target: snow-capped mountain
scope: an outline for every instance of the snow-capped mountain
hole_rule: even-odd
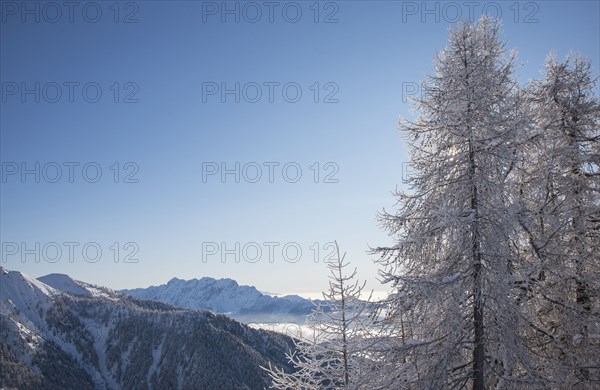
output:
[[[83,282],[73,280],[72,278],[67,275],[63,274],[58,274],[55,273],[40,277],[37,280],[58,290],[69,293],[74,295],[85,296],[94,296],[93,292],[94,290],[93,286],[87,284]]]
[[[66,275],[51,274],[37,280],[19,272],[0,268],[0,388],[37,389],[171,389],[262,389],[268,387],[269,379],[265,371],[260,369],[271,361],[279,366],[289,367],[284,354],[293,347],[291,339],[280,334],[250,328],[224,316],[205,311],[182,309],[159,302],[147,301],[74,280]]]
[[[235,281],[230,279],[217,279],[204,277],[200,279],[183,280],[176,278],[171,279],[167,284],[128,290],[121,290],[120,292],[144,299],[153,300],[171,304],[182,308],[205,309],[225,314],[243,322],[288,322],[303,323],[307,315],[312,312],[314,305],[311,301],[295,295],[291,295],[280,297],[269,296],[258,291],[255,287],[240,285]]]

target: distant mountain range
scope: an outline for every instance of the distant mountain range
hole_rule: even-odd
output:
[[[293,348],[292,339],[281,334],[251,328],[226,317],[206,311],[184,309],[163,303],[144,300],[115,292],[109,289],[73,280],[68,275],[54,274],[35,279],[16,271],[9,271],[0,266],[0,389],[268,389],[270,381],[265,371],[260,368],[271,363],[291,369],[284,354]]]
[[[257,322],[262,323],[276,322],[281,323],[286,322],[303,323],[314,308],[314,303],[322,301],[312,301],[296,295],[289,295],[281,297],[272,296],[262,293],[252,286],[239,285],[236,281],[229,279],[215,279],[207,277],[199,279],[184,280],[176,278],[171,279],[167,284],[156,286],[126,290],[120,290],[119,292],[143,299],[158,301],[185,308],[210,310],[217,313],[225,314],[237,320],[247,323]]]

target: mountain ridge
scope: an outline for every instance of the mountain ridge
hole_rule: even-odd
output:
[[[186,279],[172,278],[165,284],[141,288],[117,290],[122,293],[140,298],[162,302],[185,308],[210,310],[217,313],[226,314],[233,318],[246,323],[257,322],[283,322],[304,323],[307,317],[313,310],[314,304],[321,301],[314,301],[295,295],[288,295],[280,297],[268,295],[261,292],[254,286],[240,285],[235,280],[227,278],[219,279],[208,277]]]
[[[109,289],[74,280],[66,275],[54,274],[36,279],[17,271],[10,271],[0,268],[0,388],[39,389],[76,389],[217,388],[262,389],[269,386],[269,377],[261,367],[273,362],[280,366],[290,368],[284,354],[294,347],[292,340],[284,335],[252,328],[210,311],[185,309],[166,304],[117,293]],[[62,287],[66,291],[44,284],[41,279]]]

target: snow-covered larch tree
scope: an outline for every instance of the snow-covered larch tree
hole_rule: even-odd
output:
[[[539,382],[521,337],[522,317],[515,302],[517,297],[515,266],[518,262],[518,253],[510,244],[510,239],[518,225],[515,215],[515,186],[511,177],[518,158],[519,143],[529,124],[521,91],[513,76],[514,53],[507,54],[499,37],[501,24],[495,19],[484,17],[475,23],[462,22],[450,31],[449,45],[435,58],[436,73],[426,81],[424,97],[415,103],[419,117],[416,121],[401,121],[400,127],[410,143],[412,173],[409,191],[397,193],[400,209],[394,214],[382,212],[381,222],[395,239],[395,246],[375,248],[379,254],[384,281],[392,283],[396,298],[387,320],[397,324],[402,341],[389,350],[389,360],[397,363],[397,369],[390,372],[387,388],[472,389],[520,387]]]
[[[313,389],[367,389],[366,384],[372,369],[366,354],[371,344],[369,334],[372,322],[370,296],[366,299],[362,295],[365,284],[356,280],[357,271],[345,272],[350,263],[345,260],[345,254],[341,256],[337,242],[336,245],[337,257],[327,264],[330,272],[329,291],[323,293],[324,301],[316,305],[314,310],[307,322],[308,333],[304,330],[296,341],[296,349],[287,356],[296,369],[295,373],[287,373],[271,365],[267,370],[273,379],[272,388],[285,390],[294,389],[308,390]]]
[[[531,83],[531,100],[536,126],[526,150],[528,156],[523,183],[524,210],[521,214],[521,224],[529,245],[531,276],[526,282],[529,297],[524,304],[530,315],[530,345],[540,359],[539,368],[557,386],[563,388],[586,387],[593,388],[599,386],[600,378],[600,256],[600,101],[594,90],[597,85],[589,61],[577,55],[569,55],[564,62],[558,62],[552,53],[547,59],[543,79]]]

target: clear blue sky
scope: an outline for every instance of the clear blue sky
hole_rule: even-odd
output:
[[[548,51],[555,50],[561,58],[572,48],[591,59],[597,73],[600,62],[600,12],[599,1],[463,2],[342,1],[336,2],[275,2],[270,6],[261,2],[140,1],[134,2],[74,2],[71,9],[60,3],[2,1],[0,33],[2,99],[0,120],[2,172],[0,205],[3,266],[37,276],[53,272],[67,273],[78,279],[115,288],[139,287],[167,282],[170,278],[228,277],[270,292],[314,292],[326,288],[325,255],[331,251],[325,244],[337,239],[371,289],[384,290],[376,281],[377,268],[367,254],[368,246],[386,245],[392,241],[377,225],[376,212],[395,205],[390,192],[402,185],[402,164],[408,161],[403,141],[397,130],[397,118],[411,114],[402,92],[433,71],[432,58],[447,42],[447,29],[458,15],[479,17],[484,9],[496,17],[501,11],[507,47],[519,50],[518,78],[523,82],[538,75]],[[231,249],[253,242],[260,244],[263,256],[252,264],[239,254],[229,254],[222,264],[220,254],[205,256],[212,242],[225,243]],[[231,173],[222,184],[219,174],[203,177],[203,163],[223,163],[232,170],[240,162],[240,184]],[[282,257],[281,250],[286,243],[298,243],[303,256],[293,264]],[[84,244],[97,242],[103,256],[93,264],[82,257]],[[10,243],[25,244],[31,251],[40,242],[39,264],[31,252],[21,261],[22,250]],[[221,97],[221,86],[233,90],[237,81],[240,87],[239,104],[234,93]],[[255,184],[243,180],[255,178],[255,162],[262,168],[262,177]],[[135,250],[138,263],[124,263],[125,255]],[[35,170],[39,162],[39,184],[33,172],[21,177],[23,168]],[[62,258],[49,262],[56,254],[55,241],[62,249]],[[302,168],[302,177],[292,184],[296,167]],[[115,262],[115,242],[120,243],[119,262]],[[274,162],[272,184],[266,163]],[[315,241],[320,245],[319,262],[315,262]],[[247,245],[247,257],[255,257],[255,248]],[[94,258],[94,247],[88,244],[88,259]],[[269,262],[269,244],[274,248],[273,262]],[[94,182],[97,167],[103,169],[98,181]],[[298,87],[303,95],[292,104]],[[73,262],[69,261],[69,244],[73,249]],[[323,183],[328,173],[335,182]],[[98,88],[103,95],[94,103]],[[314,179],[318,161],[318,184]],[[56,179],[57,165],[62,175]],[[287,256],[294,257],[293,246]]]

